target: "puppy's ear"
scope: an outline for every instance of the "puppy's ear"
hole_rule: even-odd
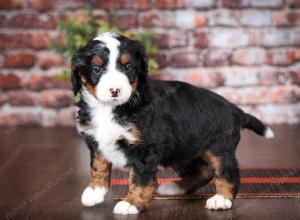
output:
[[[71,76],[72,90],[74,94],[75,97],[79,91],[80,90],[82,85],[81,84],[81,73],[83,70],[85,65],[85,61],[83,57],[78,52],[72,57],[71,64],[71,68],[72,72]]]
[[[148,59],[145,48],[142,42],[138,41],[134,41],[134,46],[136,49],[137,57],[140,63],[140,68],[142,73],[146,76],[148,75]]]

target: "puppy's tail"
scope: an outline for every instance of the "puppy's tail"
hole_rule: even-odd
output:
[[[274,136],[274,132],[267,126],[258,119],[250,114],[244,113],[242,121],[242,127],[247,128],[262,136],[263,136],[266,138],[273,138]]]

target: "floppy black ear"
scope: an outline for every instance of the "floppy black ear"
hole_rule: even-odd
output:
[[[141,46],[139,53],[140,53],[140,55],[141,69],[145,75],[148,75],[148,57],[146,53],[145,48],[142,43]]]
[[[71,76],[72,90],[75,96],[76,96],[79,91],[81,88],[81,72],[83,69],[85,65],[84,59],[77,53],[72,57],[71,64],[71,68],[72,72]]]
[[[148,74],[148,59],[145,48],[142,42],[140,41],[134,41],[134,46],[136,49],[137,53],[137,57],[140,63],[140,69],[143,74],[143,75],[147,76]]]

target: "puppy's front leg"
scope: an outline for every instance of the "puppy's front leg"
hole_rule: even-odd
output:
[[[91,166],[91,179],[89,185],[84,191],[81,198],[81,201],[84,206],[92,206],[103,202],[104,198],[108,191],[110,183],[111,165],[100,153],[94,152],[94,157],[92,157]]]
[[[130,214],[137,214],[141,211],[148,207],[150,203],[153,199],[156,185],[156,181],[153,177],[153,175],[151,175],[147,177],[143,176],[134,169],[130,172],[129,181],[129,191],[126,197],[123,201],[118,202],[114,208],[114,213],[117,214],[127,215]],[[142,179],[143,177],[143,181],[139,181]]]

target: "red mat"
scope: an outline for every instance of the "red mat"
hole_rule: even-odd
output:
[[[265,169],[257,168],[241,169],[241,186],[237,198],[300,198],[300,168],[263,168]],[[114,199],[121,199],[125,197],[128,189],[128,173],[120,170],[114,170],[112,176],[111,182],[112,188],[112,194]],[[188,199],[186,198],[200,199],[207,198],[215,194],[214,184],[208,184],[192,194],[183,195],[177,196],[170,196],[156,195],[154,199]],[[158,184],[160,184],[174,181],[179,179],[172,170],[158,172]]]

